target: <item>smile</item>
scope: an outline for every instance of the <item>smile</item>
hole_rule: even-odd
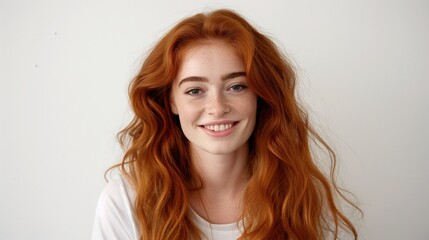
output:
[[[224,131],[231,128],[233,125],[233,123],[229,123],[227,124],[223,124],[209,125],[205,125],[203,126],[204,128],[215,132]]]

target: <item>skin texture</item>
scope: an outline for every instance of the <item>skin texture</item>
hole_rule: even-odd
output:
[[[254,129],[256,120],[257,97],[247,86],[244,63],[232,47],[220,40],[207,40],[197,43],[186,50],[176,78],[172,86],[171,108],[173,113],[179,116],[180,124],[184,134],[190,143],[192,162],[203,183],[204,187],[196,192],[191,192],[191,206],[202,216],[213,223],[225,223],[234,222],[238,220],[242,195],[248,180],[248,140]]]

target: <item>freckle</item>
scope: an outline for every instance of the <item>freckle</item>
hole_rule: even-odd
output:
[[[56,36],[58,35],[58,32],[56,32],[52,33]]]
[[[37,68],[40,66],[37,64],[35,64],[34,67]]]

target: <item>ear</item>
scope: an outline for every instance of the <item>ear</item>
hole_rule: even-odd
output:
[[[170,98],[170,105],[171,111],[174,113],[172,114],[178,115],[178,113],[176,105],[173,99]]]

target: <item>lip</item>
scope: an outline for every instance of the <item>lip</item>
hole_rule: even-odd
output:
[[[233,124],[238,123],[238,121],[226,120],[218,120],[220,121],[215,121],[209,122],[202,124],[199,125],[199,126],[214,125],[228,124],[232,123]]]
[[[224,121],[220,121],[210,122],[199,126],[204,132],[213,137],[222,138],[220,137],[225,137],[231,134],[236,128],[239,122],[240,121],[230,121],[226,120]],[[214,131],[206,128],[203,126],[212,125],[221,125],[224,124],[231,124],[233,125],[229,128],[225,130],[221,131]]]

